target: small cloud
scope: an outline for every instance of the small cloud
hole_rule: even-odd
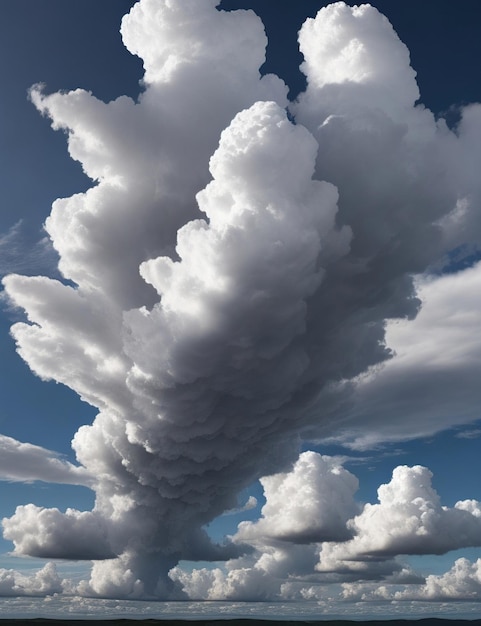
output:
[[[456,438],[465,439],[475,439],[480,437],[481,435],[481,429],[469,429],[471,430],[467,430],[456,433],[455,436]]]
[[[32,241],[32,237],[27,231],[25,224],[23,220],[19,220],[5,232],[0,234],[0,277],[13,273],[32,274],[37,274],[41,272],[48,274],[57,273],[56,265],[57,267],[58,258],[49,238],[45,235],[38,239]]]
[[[83,467],[76,466],[60,458],[58,454],[45,448],[28,443],[21,442],[4,435],[0,435],[0,480],[15,482],[23,482],[42,481],[50,483],[91,486],[93,482],[93,476]]]
[[[237,514],[251,510],[258,506],[258,502],[255,497],[251,495],[248,499],[246,503],[242,506],[238,508],[231,509],[223,513],[224,516]]]
[[[3,519],[4,537],[14,542],[15,546],[14,554],[28,554],[35,557],[77,560],[95,560],[110,559],[116,557],[106,537],[106,521],[95,511],[82,512],[67,508],[65,514],[55,508],[48,509],[31,504],[23,506],[18,506],[15,513],[12,517]]]
[[[41,597],[63,592],[63,584],[59,577],[54,563],[48,562],[43,568],[32,574],[27,575],[14,570],[0,569],[0,597],[13,596],[39,596]]]

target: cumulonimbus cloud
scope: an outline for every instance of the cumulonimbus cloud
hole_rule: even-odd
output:
[[[68,134],[69,151],[95,183],[87,192],[56,201],[46,224],[65,282],[45,277],[7,276],[3,281],[9,298],[26,312],[27,321],[11,328],[19,353],[38,376],[68,385],[100,412],[93,423],[80,428],[72,442],[78,461],[95,482],[96,502],[93,512],[34,510],[28,504],[3,522],[6,535],[14,541],[17,553],[79,558],[82,537],[92,544],[83,557],[96,559],[91,578],[78,592],[115,597],[181,597],[182,574],[167,575],[180,559],[241,559],[242,545],[213,546],[202,526],[236,504],[236,494],[257,478],[287,471],[298,456],[300,440],[340,435],[346,422],[361,430],[372,426],[361,411],[356,413],[356,385],[361,375],[380,367],[393,355],[385,342],[386,319],[415,317],[420,307],[413,275],[424,271],[469,232],[479,232],[479,215],[474,208],[481,181],[459,163],[471,163],[481,132],[481,106],[467,108],[457,134],[416,102],[419,94],[408,53],[387,20],[369,5],[350,8],[341,1],[323,9],[300,30],[300,41],[308,87],[295,103],[287,103],[287,88],[277,76],[259,76],[267,45],[261,22],[251,11],[219,12],[215,0],[140,0],[123,20],[122,35],[127,48],[144,59],[145,87],[136,103],[125,96],[106,104],[83,90],[46,95],[38,85],[31,92],[32,103]],[[330,540],[349,537],[332,534],[333,520],[327,515],[322,523],[283,524],[266,506],[265,516],[274,520],[274,540],[302,539],[280,562],[304,574],[316,557],[309,542],[330,528]],[[346,474],[325,468],[311,458],[326,482],[346,478],[338,511],[345,510],[355,481]],[[233,588],[254,587],[254,581],[235,567]],[[262,519],[242,532],[267,536]],[[296,502],[293,512],[325,510]],[[66,533],[75,535],[70,552],[64,540]],[[257,587],[267,579],[257,566]],[[316,495],[325,499],[320,483]],[[267,490],[273,478],[263,479]]]

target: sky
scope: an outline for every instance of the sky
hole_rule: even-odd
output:
[[[0,271],[4,287],[0,317],[0,509],[4,539],[0,540],[0,603],[36,617],[52,599],[60,615],[68,599],[76,598],[78,615],[88,614],[95,599],[108,615],[133,601],[165,601],[175,614],[192,613],[192,602],[219,601],[219,615],[262,601],[267,615],[291,615],[289,605],[308,615],[480,615],[481,585],[480,393],[481,181],[481,87],[474,68],[481,54],[480,6],[476,0],[377,1],[369,5],[286,0],[195,0],[87,0],[73,4],[55,0],[4,0],[0,32],[2,89],[0,127],[2,210],[0,214]]]

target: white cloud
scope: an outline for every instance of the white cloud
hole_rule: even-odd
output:
[[[427,468],[420,466],[399,466],[394,469],[391,481],[379,487],[378,492],[379,503],[365,505],[361,513],[352,519],[348,525],[355,537],[344,543],[324,543],[316,570],[327,572],[356,572],[371,575],[373,571],[378,575],[380,568],[388,569],[394,565],[392,559],[398,555],[419,554],[441,554],[464,547],[481,546],[481,503],[471,500],[457,502],[453,508],[442,506],[438,495],[431,485],[432,474]]]
[[[312,452],[303,452],[290,472],[260,478],[264,491],[266,502],[262,509],[262,517],[256,522],[241,522],[236,536],[236,540],[255,544],[260,541],[265,543],[272,539],[301,544],[344,540],[350,538],[351,534],[346,525],[347,521],[359,511],[353,497],[358,488],[357,478],[337,463],[335,459]]]
[[[2,520],[4,538],[14,541],[16,554],[28,554],[32,556],[75,560],[80,559],[100,559],[111,558],[115,556],[108,542],[105,521],[97,514],[90,512],[79,512],[68,508],[64,514],[57,509],[49,509],[29,504],[22,506],[18,506],[13,516]]]
[[[411,601],[420,602],[424,601],[433,602],[466,601],[479,602],[481,595],[481,559],[472,562],[465,558],[458,558],[451,569],[440,575],[428,575],[425,580],[407,580],[408,584],[404,585],[402,580],[393,586],[387,584],[377,585],[362,583],[347,583],[343,584],[342,596],[345,601],[352,602],[364,601],[373,602],[398,602],[406,605]]]
[[[415,79],[416,73],[410,66],[409,51],[398,38],[389,21],[370,5],[350,7],[343,2],[336,2],[319,10],[316,18],[307,18],[299,34],[300,47],[305,59],[301,67],[308,80],[308,88],[300,99],[300,108],[308,110],[318,103],[318,93],[321,92],[326,99],[320,111],[342,107],[342,113],[363,115],[376,102],[380,110],[395,118],[408,114],[419,97],[419,91]],[[350,99],[342,97],[342,89],[347,91],[354,97]]]
[[[19,220],[5,232],[0,234],[0,277],[13,272],[22,272],[27,274],[31,274],[41,272],[46,272],[50,273],[56,270],[57,257],[52,247],[51,241],[45,236],[32,242],[26,231],[25,225],[23,221]]]
[[[0,569],[0,596],[44,596],[62,592],[63,588],[62,582],[58,575],[55,564],[50,562],[46,564],[43,568],[32,574],[28,575],[12,570]]]
[[[447,572],[441,575],[429,575],[426,579],[425,585],[417,589],[405,591],[397,594],[395,597],[401,599],[423,599],[440,601],[455,600],[474,600],[478,601],[481,597],[481,558],[473,563],[467,559],[462,558],[456,560],[452,568]]]
[[[336,459],[308,451],[301,454],[291,471],[261,478],[266,502],[262,509],[262,517],[255,522],[241,522],[233,539],[236,543],[245,543],[254,546],[255,552],[251,555],[228,561],[225,570],[218,568],[211,570],[205,568],[188,571],[175,567],[169,575],[180,584],[188,597],[193,599],[257,601],[287,597],[287,588],[282,586],[293,577],[313,576],[318,554],[318,542],[348,539],[351,535],[346,526],[348,519],[358,512],[358,506],[352,498],[358,487],[357,478],[339,465]]]

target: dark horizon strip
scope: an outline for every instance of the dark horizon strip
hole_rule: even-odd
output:
[[[460,624],[466,626],[481,626],[481,619],[432,618],[406,619],[340,620],[285,620],[277,618],[253,619],[246,618],[238,619],[234,618],[218,619],[181,619],[177,620],[167,619],[124,619],[120,618],[108,619],[57,619],[37,618],[27,619],[18,618],[14,619],[0,619],[0,626],[16,626],[20,624],[40,626],[127,626],[131,625],[158,626],[227,626],[243,626],[267,626],[277,622],[283,626],[358,626],[374,624],[376,626],[450,626],[454,624]]]

